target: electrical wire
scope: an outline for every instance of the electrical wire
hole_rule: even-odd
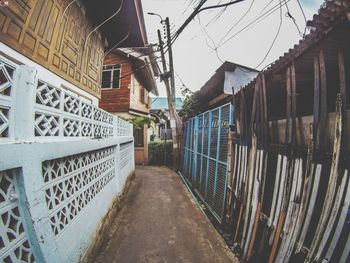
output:
[[[157,52],[159,52],[159,50],[153,50],[149,52],[145,53],[143,53],[134,49],[130,48],[127,49],[132,49],[128,52],[123,50],[120,52],[122,52],[126,55],[128,55],[132,53],[139,53],[141,54],[137,56],[133,56],[134,58],[138,58],[148,56],[153,54]],[[119,62],[127,62],[131,59],[126,59],[121,61]]]
[[[266,59],[273,47],[279,35],[282,23],[282,6],[287,4],[291,0],[284,0],[284,4],[281,3],[281,0],[279,0],[278,4],[271,8],[263,14],[259,16],[228,39],[222,43],[217,47],[213,49],[217,51],[218,48],[226,43],[233,38],[233,37],[246,30],[265,19],[271,15],[279,9],[280,11],[280,23],[276,34],[267,52],[262,60],[255,68],[259,67]],[[168,46],[164,53],[167,53],[169,49],[173,44],[192,19],[200,12],[205,10],[227,6],[240,2],[245,0],[239,0],[228,3],[225,4],[200,8],[207,0],[201,0],[195,9],[182,25],[171,37],[171,41],[170,46]],[[121,77],[121,79],[127,77],[132,74],[154,62],[162,57],[156,57],[156,58],[135,70],[132,71],[125,75]],[[272,0],[267,4],[259,14],[260,14],[274,1]],[[159,51],[158,49],[147,54],[143,54],[139,56],[146,56]],[[177,77],[179,78],[183,85],[185,85],[181,79],[175,71]]]
[[[259,16],[264,10],[265,12],[266,8],[275,0],[272,0],[268,2],[259,13]]]
[[[191,0],[187,6],[182,13],[182,14],[186,13],[189,8],[194,1],[195,0]]]
[[[173,38],[174,39],[176,39],[182,32],[193,19],[197,14],[200,9],[207,1],[208,0],[201,0],[190,15],[188,17],[185,21],[178,29],[174,35]],[[172,40],[174,41],[176,40]]]
[[[205,39],[206,44],[209,48],[213,50],[214,48],[215,50],[215,43],[213,39],[204,28],[201,23],[201,20],[199,14],[197,17],[198,23],[201,29],[201,31]],[[209,38],[212,43],[213,46],[209,46],[211,45],[208,43],[207,37]]]
[[[239,0],[231,1],[228,3],[217,5],[202,7],[207,0],[202,0],[197,6],[195,9],[185,21],[179,28],[174,35],[172,41],[173,44],[179,36],[188,25],[193,19],[193,18],[201,12],[206,10],[224,7],[239,3],[244,1],[246,0]]]
[[[201,8],[198,12],[199,13],[206,10],[218,8],[225,7],[245,1],[246,0],[234,0],[236,1],[232,1],[228,3],[217,5],[209,6]]]
[[[61,24],[63,19],[65,15],[65,14],[72,4],[78,0],[72,0],[67,6],[64,10],[63,12],[60,20],[60,24]]]
[[[147,62],[143,65],[135,69],[130,71],[125,74],[123,74],[120,78],[119,76],[119,80],[128,77],[144,68],[151,64],[155,62],[160,58],[162,57],[156,57],[156,58],[148,62]],[[120,63],[119,63],[117,64],[124,65]]]
[[[183,87],[186,87],[184,88],[188,89],[186,85],[184,83],[182,79],[176,71],[174,69],[175,75],[180,81]]]
[[[257,17],[248,24],[242,28],[237,32],[229,38],[220,44],[219,47],[223,46],[224,45],[233,38],[243,32],[249,29],[263,20],[268,17],[273,13],[278,10],[278,8],[279,4],[276,5],[261,15]],[[289,1],[291,0],[287,0]]]
[[[255,25],[259,23],[271,15],[276,11],[279,10],[279,4],[277,4],[264,13],[260,15],[256,18],[254,19],[245,26],[238,31],[234,34],[219,45],[218,48],[222,47],[224,45],[241,33],[249,29]],[[286,0],[286,2],[292,1],[290,0]],[[282,5],[284,5],[283,3]]]
[[[137,56],[133,56],[135,59],[143,57],[148,56],[155,53],[156,52],[158,51],[154,51],[147,53],[144,54],[144,53],[136,51],[137,50],[132,50],[128,52],[123,50],[120,50],[120,52],[122,52],[127,56],[132,53],[139,53],[141,54]],[[121,60],[120,63],[127,62],[131,60],[129,59],[123,59],[125,60]],[[116,49],[109,51],[111,52],[115,50]]]
[[[109,17],[102,22],[90,32],[87,36],[85,40],[84,47],[85,50],[86,48],[86,47],[88,40],[91,35],[92,34],[102,26],[114,17],[121,11],[123,4],[124,0],[121,0],[121,3],[117,11]]]
[[[287,9],[286,17],[290,18],[295,26],[298,32],[301,37],[304,37],[304,34],[301,32],[299,27],[297,23],[296,24],[296,19],[294,17],[291,13],[289,9],[288,5],[285,0],[284,0],[285,4],[285,5]]]
[[[130,30],[123,39],[116,44],[106,52],[104,54],[103,59],[114,49],[122,43],[129,37],[130,33]]]
[[[130,76],[144,68],[151,64],[155,62],[157,62],[157,60],[161,58],[160,56],[158,57],[156,57],[148,62],[145,62],[145,64],[124,74],[122,75],[124,76],[119,77],[119,79],[123,79]],[[121,65],[128,64],[125,62],[130,62],[130,59],[125,59],[127,60],[118,61],[118,63],[116,64],[123,66]],[[159,68],[158,63],[156,63],[156,64]]]
[[[256,0],[252,0],[252,1],[246,12],[239,18],[235,24],[232,24],[234,25],[230,27],[230,28],[219,41],[219,44],[217,45],[221,45],[220,44],[229,33],[243,20],[250,11],[255,1]]]
[[[176,70],[174,70],[175,76],[176,78],[177,76],[177,78],[181,83],[184,88],[189,89],[187,87],[180,76]],[[169,66],[168,67],[170,66],[168,62],[165,63]]]
[[[164,52],[165,53],[169,51],[169,49],[173,44],[178,37],[186,27],[196,15],[202,11],[217,8],[228,6],[234,4],[241,2],[246,0],[238,0],[229,2],[229,3],[201,8],[207,1],[208,0],[200,0],[200,1],[193,12],[190,15],[175,33],[170,37],[171,39],[170,44]],[[134,73],[144,67],[154,62],[160,58],[161,57],[156,57],[156,58],[142,66],[126,75],[121,77],[122,78],[126,77]],[[141,56],[146,56],[153,53],[157,52],[158,51],[153,51],[148,54],[139,55]]]
[[[198,22],[200,26],[205,39],[206,45],[213,51],[214,51],[217,58],[221,63],[225,63],[224,62],[221,58],[218,53],[217,46],[214,40],[213,39],[202,25],[200,20],[200,16],[198,14]],[[210,46],[207,40],[207,36],[209,38],[213,45],[213,47]]]
[[[215,5],[220,5],[222,1],[223,0],[219,0],[219,2]],[[210,10],[209,13],[213,11],[214,10]]]
[[[156,57],[148,62],[147,62],[143,65],[131,71],[127,72],[119,77],[119,80],[123,79],[132,75],[146,67],[155,62],[157,62],[158,59],[161,59],[160,55],[159,57]],[[177,78],[179,79],[183,86],[187,88],[183,81],[180,77],[178,73],[175,71],[174,71]],[[121,62],[117,63],[121,65],[126,64],[124,63],[119,63]],[[157,65],[159,68],[158,62]],[[169,65],[168,62],[167,64]]]
[[[297,0],[298,5],[301,11],[304,18],[305,25],[304,30],[303,37],[307,36],[306,35],[307,21],[307,20],[304,10],[299,0]]]
[[[279,0],[280,18],[280,20],[277,32],[267,52],[262,60],[255,68],[256,69],[264,62],[272,49],[280,32],[280,31],[282,24],[283,19],[282,16],[282,5],[281,0]]]
[[[216,22],[225,11],[227,8],[226,6],[225,8],[221,9],[209,22],[204,26],[207,27],[211,24],[211,23]],[[221,0],[217,3],[219,4],[223,1]]]
[[[226,11],[227,7],[225,7],[225,8],[221,10],[204,26],[207,27],[212,23],[216,22],[225,11]]]
[[[212,18],[204,27],[204,28],[208,27],[211,23],[216,22],[227,8],[226,6],[225,8],[221,10],[214,16]],[[196,35],[194,36],[189,40],[192,40],[197,37],[199,36]],[[217,3],[219,4],[223,1],[221,0]]]

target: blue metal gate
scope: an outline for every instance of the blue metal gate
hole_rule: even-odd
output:
[[[222,106],[201,114],[187,121],[184,126],[184,155],[182,171],[185,178],[189,183],[216,218],[221,222],[224,214],[224,206],[226,194],[227,170],[227,149],[229,126],[233,124],[233,108],[231,104],[226,104]]]

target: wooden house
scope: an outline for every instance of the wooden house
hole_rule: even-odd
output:
[[[92,0],[85,1],[79,0],[75,1],[61,0],[44,1],[40,0],[23,1],[7,1],[8,4],[0,7],[0,24],[1,32],[0,37],[2,54],[23,64],[25,58],[33,62],[31,64],[40,66],[56,74],[78,88],[84,94],[96,102],[101,95],[101,73],[105,51],[120,41],[128,34],[128,38],[119,45],[120,47],[135,46],[144,46],[146,37],[144,33],[144,23],[142,13],[141,1],[106,1],[102,4]],[[105,19],[114,15],[120,7],[119,12],[106,23],[102,25]]]
[[[151,105],[150,94],[158,95],[158,91],[155,79],[158,74],[158,70],[152,48],[125,48],[115,49],[105,57],[102,76],[102,96],[100,102],[100,107],[109,112],[128,119],[140,116],[149,118],[150,109]],[[134,129],[135,145],[135,159],[137,164],[146,164],[148,161],[148,143],[149,139],[148,128],[148,124],[143,127]]]

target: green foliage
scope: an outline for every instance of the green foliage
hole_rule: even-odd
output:
[[[149,142],[148,146],[149,148],[149,164],[152,165],[165,165],[170,167],[172,164],[173,155],[172,154],[173,146],[172,141],[167,141],[165,145],[165,141],[158,141],[156,142]],[[166,163],[164,163],[165,159],[166,155]],[[165,150],[166,150],[166,154],[165,154]]]
[[[186,98],[185,96],[184,103],[182,109],[179,114],[182,118],[187,119],[188,119],[194,116],[198,113],[198,109],[199,109],[201,105],[199,93],[198,91],[194,92],[186,91],[187,93]]]
[[[131,118],[126,118],[121,116],[118,118],[120,118],[127,121],[133,125],[134,129],[141,129],[143,128],[145,124],[150,125],[151,121],[151,119],[147,117],[142,116],[138,116]]]
[[[158,117],[161,119],[165,120],[169,117],[167,117],[164,110],[160,110],[158,114]]]

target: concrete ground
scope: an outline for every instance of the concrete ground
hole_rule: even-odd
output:
[[[146,166],[136,168],[136,176],[127,194],[125,205],[114,220],[112,227],[94,262],[151,263],[165,262],[170,263],[174,262],[179,263],[183,262],[190,263],[206,263],[239,262],[230,251],[223,240],[205,216],[196,206],[189,193],[176,173],[164,167],[156,167]]]

